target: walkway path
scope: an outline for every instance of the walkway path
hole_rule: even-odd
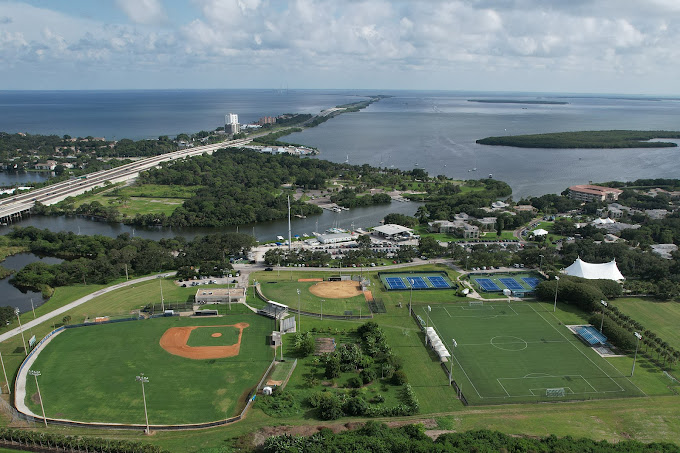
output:
[[[106,293],[117,290],[121,288],[161,277],[166,275],[170,276],[175,274],[175,272],[169,272],[167,273],[159,274],[138,278],[139,279],[130,280],[101,289],[78,299],[62,307],[56,309],[22,325],[23,330],[25,331],[46,321],[56,317],[72,309]],[[20,328],[18,327],[0,335],[0,343],[21,333]]]

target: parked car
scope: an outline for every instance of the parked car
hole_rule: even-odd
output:
[[[263,270],[267,271],[273,271],[273,268],[272,267],[268,267]]]

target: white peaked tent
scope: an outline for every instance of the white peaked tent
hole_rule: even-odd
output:
[[[610,218],[606,218],[602,219],[603,218],[597,218],[591,223],[594,225],[598,225],[611,224],[616,223],[615,220],[614,220]]]
[[[547,230],[538,228],[540,229],[533,230],[532,233],[535,236],[543,236],[548,234],[549,233]]]
[[[620,272],[614,259],[607,263],[596,264],[583,261],[579,258],[576,259],[574,263],[565,269],[564,273],[568,275],[589,279],[608,279],[616,281],[623,281],[625,278]]]

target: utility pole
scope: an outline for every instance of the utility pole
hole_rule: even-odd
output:
[[[15,313],[19,324],[20,332],[22,337],[23,345],[25,351],[25,355],[28,355],[27,350],[25,339],[23,332],[21,323],[20,318],[20,310],[17,306],[17,308],[15,308]]]

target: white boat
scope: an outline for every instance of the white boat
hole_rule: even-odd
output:
[[[284,237],[279,235],[278,237],[277,235],[277,239],[280,241],[283,241],[284,239]]]

